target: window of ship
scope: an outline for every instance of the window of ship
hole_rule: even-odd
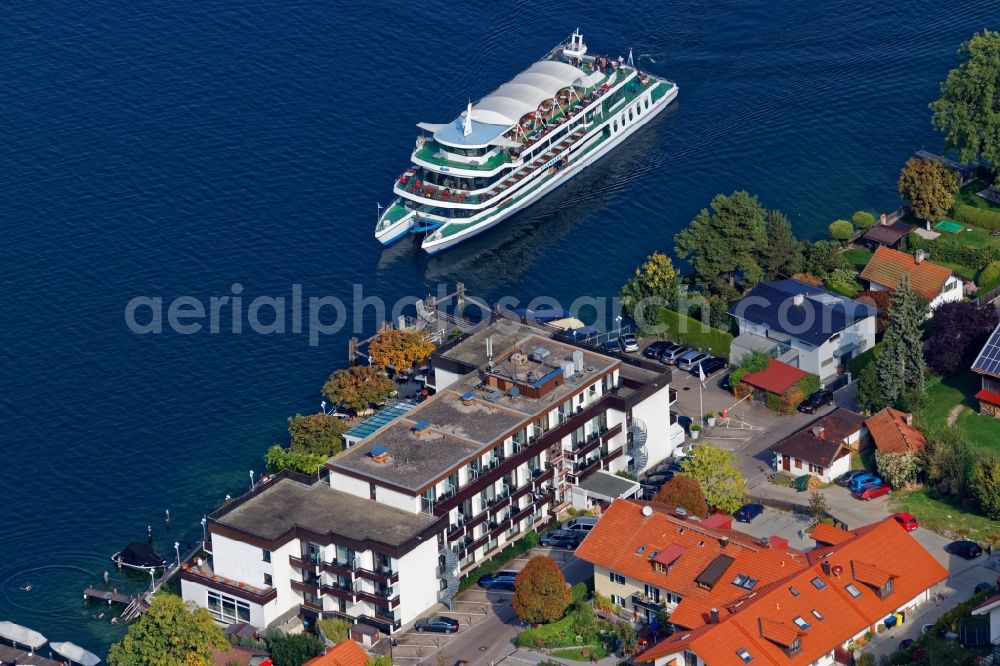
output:
[[[618,126],[617,120],[614,120],[612,126],[612,130],[613,132],[617,132]]]
[[[648,97],[644,99],[644,103],[645,107],[648,110],[650,101]]]
[[[631,122],[634,119],[633,110],[630,108],[628,112],[629,121]]]
[[[635,112],[637,116],[641,113],[641,103],[637,101],[635,105]]]
[[[620,117],[620,122],[623,128],[626,122],[626,115],[624,111],[623,111]]]

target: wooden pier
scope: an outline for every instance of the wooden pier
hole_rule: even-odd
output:
[[[114,589],[110,590],[89,587],[83,591],[84,599],[98,599],[106,601],[110,604],[118,604],[125,605],[125,608],[119,617],[120,621],[127,623],[137,619],[149,608],[153,595],[175,574],[179,571],[178,561],[174,561],[166,568],[161,576],[157,578],[142,592],[136,595],[129,595],[121,593]],[[189,562],[203,546],[202,542],[197,542],[181,555],[180,564]]]
[[[0,664],[11,664],[16,663],[20,666],[62,666],[63,662],[57,661],[16,648],[0,644]]]

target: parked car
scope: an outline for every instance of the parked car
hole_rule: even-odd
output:
[[[905,639],[900,642],[899,649],[902,650],[906,650],[910,648],[914,643],[914,639]]]
[[[863,486],[874,484],[884,484],[883,480],[878,476],[868,473],[853,478],[850,482],[848,488],[853,492],[858,492]]]
[[[649,485],[654,485],[658,487],[671,480],[676,475],[672,472],[663,472],[649,475],[646,477],[644,482]]]
[[[719,357],[713,357],[702,361],[691,369],[691,374],[697,377],[703,372],[706,379],[715,373],[728,367],[728,362],[725,358]]]
[[[864,475],[869,474],[867,471],[862,469],[863,470],[853,470],[846,473],[839,477],[836,481],[838,485],[845,486],[849,486],[850,482],[855,478]]]
[[[637,352],[639,349],[639,345],[638,338],[632,334],[626,334],[621,336],[620,341],[621,346],[624,351],[630,353]]]
[[[556,548],[565,548],[568,550],[574,550],[582,541],[586,533],[578,531],[573,531],[561,529],[543,534],[540,539],[541,545]]]
[[[745,504],[736,511],[734,515],[735,519],[740,522],[751,523],[755,518],[763,513],[765,507],[761,504],[754,504]]]
[[[506,590],[513,591],[516,577],[519,572],[513,571],[499,571],[492,573],[486,574],[480,577],[477,583],[481,587],[488,590]]]
[[[833,392],[827,389],[820,389],[807,397],[798,407],[798,411],[811,414],[815,414],[817,410],[832,403],[833,399]]]
[[[900,512],[902,513],[896,513],[891,516],[903,529],[909,532],[918,528],[919,524],[916,518],[911,513]]]
[[[676,344],[671,347],[669,347],[662,352],[660,357],[660,361],[665,364],[674,364],[679,357],[691,351],[690,348]]]
[[[662,463],[654,468],[651,473],[654,474],[665,474],[670,473],[674,474],[682,472],[682,466],[677,462],[670,462],[668,463]]]
[[[975,542],[967,540],[960,540],[949,543],[945,548],[946,551],[968,560],[974,559],[980,556],[984,550]]]
[[[444,633],[455,633],[459,628],[459,622],[452,618],[444,616],[434,616],[436,617],[418,619],[414,625],[415,629],[419,632],[426,631]]]
[[[887,485],[873,483],[862,486],[858,491],[854,492],[858,499],[865,500],[869,500],[889,494],[891,489],[888,485]]]
[[[991,583],[981,582],[975,586],[974,591],[977,594],[984,591],[990,590],[992,587]]]
[[[622,352],[621,345],[617,339],[611,339],[603,342],[603,349],[607,352],[614,352],[618,353]]]
[[[570,531],[581,532],[585,534],[591,530],[598,523],[598,518],[583,516],[569,520],[562,528]]]
[[[677,367],[682,370],[689,371],[703,360],[707,360],[710,356],[708,353],[695,350],[692,350],[678,358],[676,362]]]
[[[668,346],[672,344],[671,342],[664,340],[655,340],[648,345],[643,351],[643,356],[650,359],[658,359],[662,353]]]

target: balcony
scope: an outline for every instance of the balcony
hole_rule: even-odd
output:
[[[374,570],[370,570],[359,567],[356,571],[357,577],[372,581],[384,585],[390,585],[398,583],[399,579],[399,573],[385,568]]]
[[[666,605],[664,601],[655,601],[645,595],[639,594],[632,594],[632,603],[634,607],[637,607],[650,610],[656,612],[660,612],[666,610]]]
[[[324,585],[321,589],[321,593],[326,596],[330,596],[342,599],[350,603],[356,603],[356,597],[352,588],[338,585]]]
[[[357,560],[352,560],[348,561],[341,561],[323,562],[321,566],[323,571],[337,575],[353,576],[351,575],[358,570]]]
[[[290,583],[292,589],[302,593],[311,595],[318,598],[321,594],[321,588],[307,582],[293,580]]]
[[[318,560],[314,561],[315,560],[301,558],[290,555],[289,560],[291,566],[301,571],[316,574],[322,565]]]
[[[196,583],[218,591],[256,604],[264,605],[275,599],[278,591],[273,587],[256,587],[241,582],[216,575],[206,561],[199,567],[189,564],[184,564],[180,572],[181,579]]]
[[[671,388],[668,395],[668,406],[671,406],[675,404],[677,400],[678,394],[675,389]]]
[[[391,598],[386,598],[383,592],[376,590],[375,592],[357,591],[355,594],[359,601],[365,601],[373,604],[377,606],[386,606],[391,609],[395,609],[399,606],[400,600],[398,594]]]

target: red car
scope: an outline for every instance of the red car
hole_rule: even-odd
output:
[[[909,532],[918,528],[919,524],[916,518],[912,514],[903,512],[905,513],[896,513],[891,516],[903,529]]]
[[[856,498],[864,500],[869,500],[889,494],[891,489],[888,485],[880,484],[869,484],[864,486],[856,493]]]

